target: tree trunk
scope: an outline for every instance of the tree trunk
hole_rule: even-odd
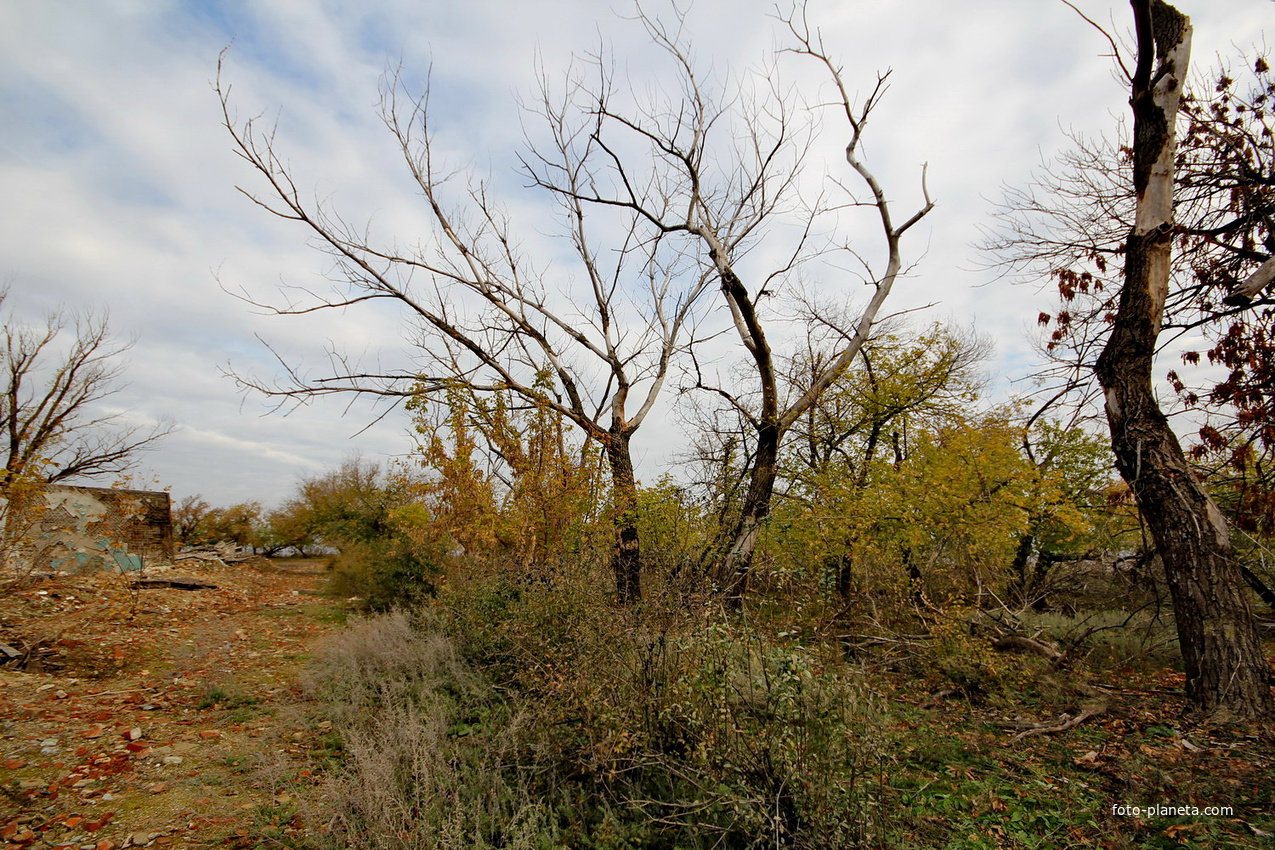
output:
[[[1134,115],[1134,184],[1137,195],[1136,224],[1127,239],[1123,290],[1112,332],[1095,368],[1103,389],[1117,467],[1134,492],[1163,561],[1174,605],[1178,635],[1187,675],[1186,690],[1193,709],[1218,721],[1259,719],[1272,713],[1270,676],[1224,518],[1192,470],[1152,391],[1151,374],[1169,278],[1172,239],[1174,128],[1179,99],[1188,64],[1191,33],[1189,19],[1161,0],[1133,0],[1138,39],[1138,62],[1131,99]]]
[[[1010,598],[1013,603],[1020,607],[1025,607],[1029,602],[1031,595],[1030,591],[1031,581],[1028,570],[1035,543],[1035,536],[1029,531],[1020,535],[1011,567]]]
[[[759,422],[757,429],[758,441],[754,461],[750,473],[750,482],[741,510],[740,518],[733,531],[729,548],[724,559],[722,580],[726,593],[726,605],[730,610],[741,611],[747,593],[749,573],[763,523],[770,511],[776,476],[781,429],[776,421]]]
[[[632,605],[642,598],[641,579],[641,563],[637,514],[638,498],[630,445],[630,434],[612,432],[604,443],[611,472],[616,511],[614,520],[615,546],[612,556],[612,565],[615,576],[618,602],[623,605]]]

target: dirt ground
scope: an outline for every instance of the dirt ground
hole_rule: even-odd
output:
[[[283,832],[303,829],[291,803],[296,784],[311,781],[306,766],[323,747],[326,724],[314,722],[297,680],[315,640],[341,626],[344,611],[318,595],[323,561],[262,562],[245,565],[182,567],[156,577],[184,577],[213,587],[137,586],[120,575],[55,577],[0,595],[0,847],[27,850],[51,848],[200,847],[248,847],[264,825]]]

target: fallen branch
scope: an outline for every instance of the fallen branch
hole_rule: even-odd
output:
[[[992,647],[996,651],[1027,652],[1043,656],[1056,664],[1064,658],[1064,654],[1048,644],[1035,639],[1019,635],[1010,635],[993,640]]]
[[[89,693],[85,695],[88,697],[96,697],[117,695],[133,693],[154,691],[159,689],[155,687],[141,687],[122,690],[103,692]]]
[[[1016,742],[1028,737],[1058,733],[1066,731],[1081,725],[1092,718],[1102,715],[1109,709],[1109,703],[1105,701],[1088,703],[1074,718],[1066,714],[1062,715],[1059,720],[1050,722],[1009,722],[999,724],[1004,728],[1021,730],[1012,740]]]

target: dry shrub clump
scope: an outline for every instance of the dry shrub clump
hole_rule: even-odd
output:
[[[570,581],[516,586],[485,580],[444,595],[434,613],[413,618],[401,612],[362,621],[324,647],[308,680],[342,737],[343,760],[328,786],[326,822],[333,847],[509,847],[670,848],[763,847],[844,848],[864,845],[880,832],[877,706],[847,667],[788,637],[769,636],[711,608],[621,610]]]
[[[442,631],[398,612],[362,620],[321,646],[305,685],[323,702],[338,738],[343,761],[327,783],[322,801],[323,845],[334,848],[410,848],[424,850],[463,848],[536,848],[537,837],[550,838],[541,809],[519,783],[519,771],[511,766],[511,748],[522,720],[512,715],[487,682],[468,666]]]

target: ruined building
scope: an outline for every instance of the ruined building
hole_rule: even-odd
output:
[[[25,558],[33,569],[82,573],[104,570],[132,571],[155,565],[172,563],[174,548],[170,497],[168,493],[107,488],[52,485],[43,490],[26,535]]]

